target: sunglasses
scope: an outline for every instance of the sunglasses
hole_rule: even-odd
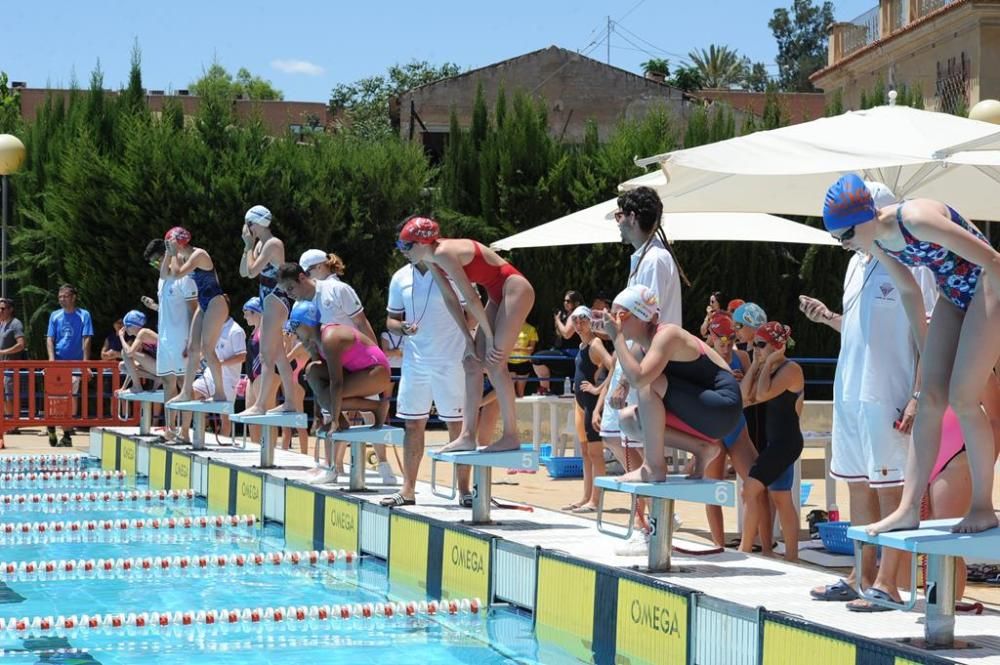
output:
[[[415,243],[413,242],[409,242],[399,239],[397,239],[395,244],[397,249],[404,252],[408,251],[412,249]]]
[[[842,234],[838,236],[838,235],[831,233],[832,237],[839,242],[848,241],[855,237],[856,231],[856,226],[851,226]]]
[[[768,342],[764,341],[754,341],[753,344],[754,347],[759,349],[763,349],[767,347],[768,346]]]

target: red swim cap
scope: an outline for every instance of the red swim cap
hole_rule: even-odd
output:
[[[728,312],[732,313],[736,311],[736,309],[746,302],[742,299],[731,299],[728,304],[726,308]]]
[[[720,312],[713,315],[710,320],[708,328],[711,333],[724,340],[733,338],[735,334],[735,326],[731,316],[728,313]]]
[[[776,321],[770,321],[759,327],[756,331],[756,336],[764,340],[777,349],[783,348],[789,340],[791,336],[791,328]]]
[[[184,228],[179,226],[176,226],[167,231],[164,237],[165,240],[176,242],[179,246],[187,246],[190,242],[192,237],[190,232]]]
[[[438,223],[432,219],[424,217],[413,217],[406,222],[400,232],[399,239],[405,242],[410,242],[418,244],[431,244],[439,239],[440,232]]]

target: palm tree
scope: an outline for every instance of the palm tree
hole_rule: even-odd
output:
[[[726,46],[719,46],[712,44],[708,48],[690,52],[688,56],[700,74],[705,88],[728,88],[737,85],[744,79],[746,65],[744,59],[735,51]]]
[[[652,58],[640,64],[644,72],[644,73],[657,75],[662,79],[670,75],[669,66],[669,60],[661,58]]]

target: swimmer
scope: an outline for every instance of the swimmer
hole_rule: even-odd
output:
[[[156,331],[145,327],[147,318],[145,314],[137,310],[131,310],[122,319],[123,325],[118,331],[122,349],[122,361],[119,366],[127,375],[131,381],[133,389],[120,389],[119,393],[132,393],[142,391],[142,379],[156,379],[156,362],[158,339]],[[128,341],[127,337],[131,337],[132,341]]]

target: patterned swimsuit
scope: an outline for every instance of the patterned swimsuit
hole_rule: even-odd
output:
[[[964,259],[953,252],[935,243],[919,240],[908,231],[902,220],[901,213],[903,207],[901,203],[896,212],[897,223],[906,243],[905,249],[899,251],[889,250],[876,240],[876,243],[884,252],[903,264],[911,267],[924,266],[932,271],[940,293],[964,312],[968,307],[975,293],[982,271],[981,267]],[[952,221],[988,245],[987,241],[980,231],[949,206],[948,210]]]

